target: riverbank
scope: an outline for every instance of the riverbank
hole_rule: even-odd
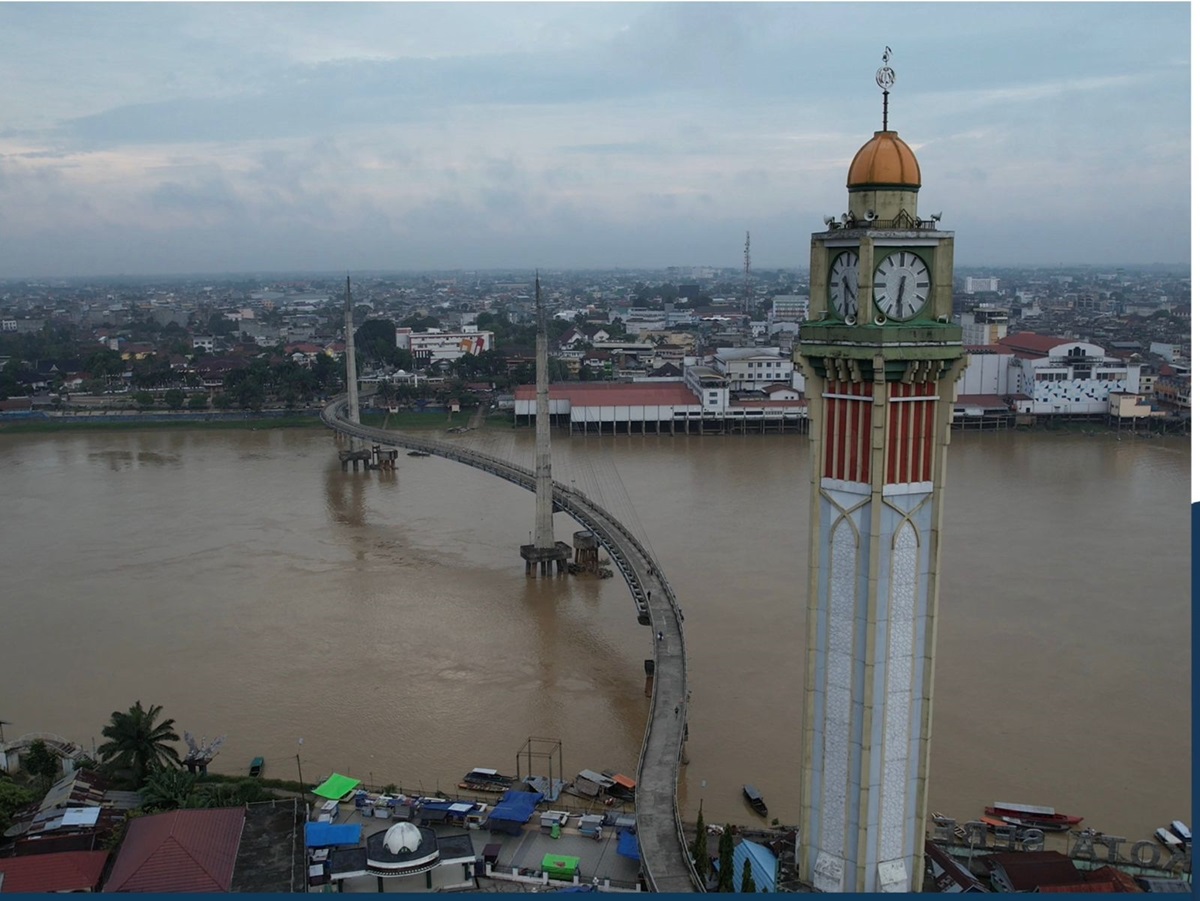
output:
[[[195,429],[246,430],[297,428],[326,429],[319,419],[319,408],[311,411],[202,412],[192,411],[166,412],[105,411],[73,412],[56,412],[0,415],[0,433],[21,434],[85,430]],[[367,414],[362,417],[363,424],[392,429],[437,430],[467,426],[471,421],[470,411],[455,413],[427,413]]]

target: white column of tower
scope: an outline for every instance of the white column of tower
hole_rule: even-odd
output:
[[[537,327],[536,348],[536,434],[535,457],[536,495],[536,517],[533,544],[536,549],[551,549],[556,547],[553,524],[553,507],[551,465],[548,363],[548,347],[545,318],[540,291],[540,278],[535,276],[535,292]]]
[[[346,348],[346,375],[350,418],[353,423],[360,423],[359,403],[354,338],[353,311],[349,276],[347,276],[344,308]]]

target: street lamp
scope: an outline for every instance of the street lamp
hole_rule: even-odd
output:
[[[297,751],[296,758],[298,775],[298,779],[301,786],[301,790],[303,793],[303,788],[304,782],[301,769],[301,760],[299,751],[303,743],[304,739],[300,737],[297,742]]]

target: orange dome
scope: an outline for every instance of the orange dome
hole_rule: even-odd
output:
[[[920,188],[920,168],[913,152],[893,131],[878,131],[857,153],[850,166],[847,183],[848,188],[879,186]]]

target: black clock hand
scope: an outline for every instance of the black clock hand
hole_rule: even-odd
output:
[[[904,291],[906,283],[906,276],[901,276],[899,286],[897,302],[898,309],[903,310],[903,305]]]

